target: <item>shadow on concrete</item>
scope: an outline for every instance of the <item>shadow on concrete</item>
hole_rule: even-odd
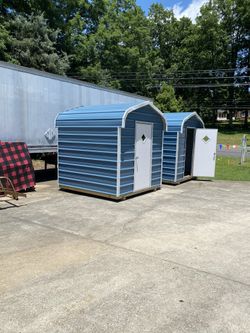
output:
[[[11,198],[7,198],[3,200],[0,203],[1,205],[1,203],[5,204],[4,207],[0,207],[0,210],[4,210],[13,208],[17,208],[22,207],[14,202],[17,202],[15,201],[11,202],[13,201],[9,201],[14,199]]]
[[[199,178],[195,179],[196,182],[213,182],[214,180],[215,179],[203,178],[205,179]]]
[[[60,191],[71,193],[76,195],[83,196],[91,197],[104,201],[108,201],[116,203],[121,203],[128,200],[132,200],[132,199],[137,197],[142,196],[148,193],[157,191],[160,189],[150,189],[147,191],[142,192],[133,194],[126,197],[126,196],[121,198],[117,198],[100,195],[94,193],[90,193],[82,191],[82,192],[75,190],[61,188]]]

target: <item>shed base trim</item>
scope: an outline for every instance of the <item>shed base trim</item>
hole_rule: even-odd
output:
[[[192,180],[196,179],[196,177],[190,176],[185,176],[185,177],[179,180],[175,181],[165,180],[163,178],[163,184],[175,185],[179,185],[180,184],[188,181],[194,179]]]
[[[62,190],[70,191],[84,194],[96,196],[114,200],[119,201],[124,200],[129,197],[135,196],[142,193],[154,191],[161,189],[161,187],[160,185],[151,187],[146,189],[141,190],[134,192],[118,196],[115,195],[102,193],[88,190],[82,189],[77,189],[72,187],[66,186],[60,186],[59,184],[59,189]]]

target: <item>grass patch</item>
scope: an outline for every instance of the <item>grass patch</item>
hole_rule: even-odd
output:
[[[227,145],[225,144],[234,145],[241,145],[241,141],[244,134],[246,134],[248,138],[248,144],[250,144],[250,132],[245,130],[223,130],[219,129],[218,134],[218,138],[217,143]]]
[[[218,156],[217,158],[215,179],[220,180],[244,181],[250,181],[250,160],[249,157],[245,163],[241,165],[240,162],[240,158],[234,158],[230,157]]]
[[[248,138],[248,145],[250,145],[250,123],[249,121],[248,129],[244,128],[244,126],[243,122],[238,121],[234,121],[233,124],[233,128],[229,127],[228,121],[224,123],[222,122],[218,122],[214,125],[210,123],[206,124],[207,129],[208,128],[218,128],[218,138],[217,143],[227,145],[225,144],[234,145],[241,145],[241,141],[244,134],[246,134]]]

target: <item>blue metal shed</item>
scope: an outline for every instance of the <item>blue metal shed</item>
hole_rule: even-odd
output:
[[[60,188],[72,190],[120,199],[146,190],[160,188],[162,180],[162,166],[163,136],[166,129],[166,121],[162,113],[151,102],[147,101],[136,105],[128,104],[102,105],[81,107],[60,113],[57,117],[56,124],[58,131],[58,176]]]
[[[168,183],[179,183],[188,179],[192,178],[192,170],[193,154],[195,134],[195,130],[198,128],[204,128],[204,124],[199,115],[195,112],[179,112],[177,113],[164,113],[164,116],[168,124],[168,131],[164,135],[163,158],[163,182]]]

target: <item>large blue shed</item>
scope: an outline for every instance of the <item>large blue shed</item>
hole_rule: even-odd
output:
[[[136,105],[126,104],[104,105],[79,107],[59,114],[56,120],[56,126],[58,130],[58,175],[60,188],[72,190],[120,199],[147,190],[160,188],[162,180],[163,136],[166,129],[166,120],[163,115],[151,102],[147,101]]]
[[[168,124],[168,131],[164,135],[163,158],[163,182],[170,183],[179,183],[192,177],[192,169],[195,134],[196,129],[200,128],[204,128],[204,124],[199,115],[195,112],[179,112],[177,113],[164,113],[164,116]]]

